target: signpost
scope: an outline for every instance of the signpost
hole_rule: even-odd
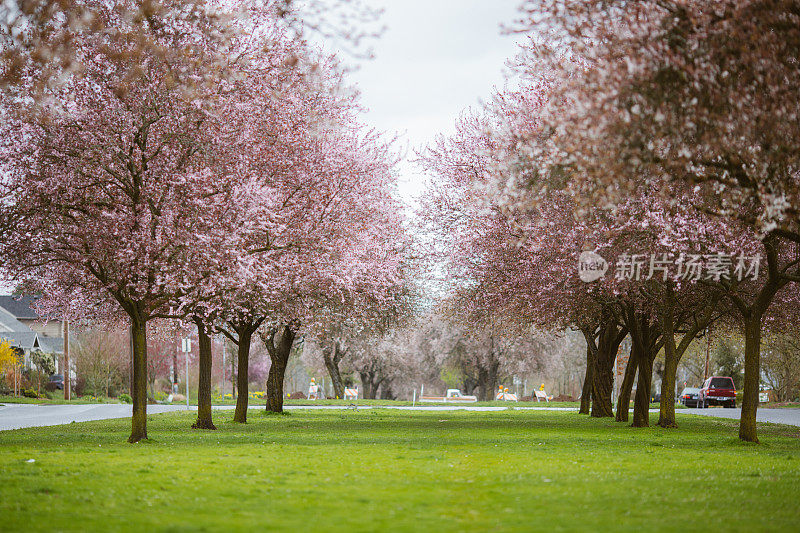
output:
[[[183,338],[181,346],[182,346],[182,350],[185,356],[186,366],[186,399],[187,409],[189,406],[189,354],[191,350],[191,338]]]

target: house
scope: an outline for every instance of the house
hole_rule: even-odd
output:
[[[10,345],[21,348],[25,352],[24,363],[25,368],[30,368],[30,353],[37,350],[55,355],[56,371],[58,373],[60,358],[63,354],[63,322],[58,320],[42,321],[31,306],[35,301],[34,297],[26,296],[20,297],[9,295],[0,295],[0,339],[6,340]]]

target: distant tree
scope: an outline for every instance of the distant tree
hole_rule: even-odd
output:
[[[31,352],[30,358],[36,372],[37,388],[37,392],[41,394],[41,388],[42,376],[51,376],[55,371],[55,357],[51,354],[45,353],[38,350]]]
[[[765,346],[762,357],[763,371],[764,378],[775,394],[778,401],[795,401],[800,400],[800,338],[795,334],[769,334],[765,340]]]
[[[88,328],[77,333],[71,341],[71,353],[76,369],[76,373],[84,382],[84,391],[96,396],[108,396],[113,392],[118,390],[126,379],[130,366],[129,341],[127,332]]]
[[[6,341],[0,341],[0,377],[5,379],[7,375],[15,371],[20,365],[22,358],[18,350],[13,347]]]
[[[736,389],[740,390],[742,386],[744,377],[742,363],[740,353],[734,342],[724,337],[719,343],[716,348],[713,362],[716,368],[715,373],[719,375],[731,377],[733,379]]]

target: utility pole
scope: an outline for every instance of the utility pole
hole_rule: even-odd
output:
[[[133,360],[134,350],[133,325],[131,324],[129,328],[129,336],[130,358],[129,387],[129,391],[131,396],[133,396],[134,370],[134,364]]]
[[[64,368],[64,396],[65,400],[71,400],[71,376],[70,365],[69,342],[69,324],[68,320],[63,320],[63,336]]]
[[[704,371],[703,381],[705,381],[709,376],[710,349],[711,345],[711,325],[709,325],[706,330],[707,340],[707,347],[705,356]]]
[[[188,409],[190,404],[189,401],[189,353],[191,350],[191,338],[183,338],[182,341],[182,346],[185,357],[186,377],[186,404]]]
[[[236,390],[235,373],[235,363],[236,357],[232,353],[231,360],[231,375],[232,393],[232,397],[235,401],[237,394]]]
[[[226,370],[225,361],[227,348],[226,350],[226,344],[224,338],[222,340],[222,372],[221,395],[224,400],[224,390],[226,379]]]

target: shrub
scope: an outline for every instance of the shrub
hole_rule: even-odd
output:
[[[131,404],[132,402],[132,398],[129,394],[125,393],[123,393],[119,395],[118,399],[123,402],[126,403]]]
[[[79,375],[74,381],[74,386],[72,389],[73,393],[78,396],[83,396],[86,392],[86,379]]]
[[[166,400],[168,396],[165,392],[161,391],[155,392],[154,399],[156,401],[162,401]]]
[[[38,398],[39,396],[37,392],[35,390],[31,389],[23,389],[22,388],[21,393],[24,397],[33,398]]]

